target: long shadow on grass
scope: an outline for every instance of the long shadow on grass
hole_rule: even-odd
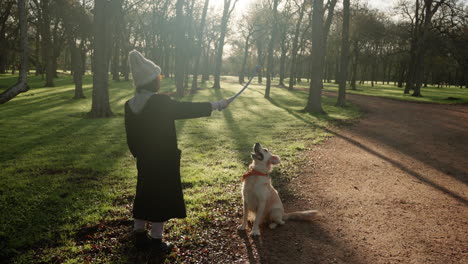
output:
[[[0,162],[4,162],[13,159],[17,159],[24,154],[30,152],[36,148],[44,148],[47,143],[59,140],[72,134],[76,134],[87,127],[90,133],[101,130],[97,127],[92,127],[102,121],[83,118],[88,113],[78,112],[65,115],[60,115],[64,106],[73,109],[77,109],[77,106],[83,104],[83,100],[67,99],[60,98],[57,94],[62,94],[69,93],[66,91],[54,93],[54,99],[45,99],[31,102],[25,100],[18,103],[3,111],[4,122],[8,125],[7,119],[13,119],[16,125],[23,118],[22,123],[27,130],[20,131],[29,139],[22,138],[21,140],[15,140],[19,143],[9,147],[9,150],[3,151],[0,157]],[[115,106],[117,102],[128,97],[128,92],[120,92],[124,94],[117,97],[113,97],[110,102]],[[119,112],[124,111],[121,109],[115,109]],[[37,132],[45,131],[41,134]]]
[[[187,119],[182,119],[180,120],[176,120],[176,132],[179,136],[181,134],[186,124]],[[187,96],[183,98],[187,99],[183,101],[192,102],[193,98],[194,98],[194,94],[190,94]]]
[[[311,122],[304,117],[305,114],[290,109],[279,103],[275,99],[270,99],[270,102],[276,106],[282,108],[288,112],[292,116],[310,125],[321,129],[335,136],[339,137],[360,148],[373,155],[382,159],[424,183],[445,194],[453,198],[466,205],[468,205],[468,200],[464,197],[436,183],[401,163],[386,156],[368,147],[353,139],[340,134],[325,127],[316,124]]]
[[[96,120],[84,118],[68,118],[74,121],[69,120],[66,122],[59,122],[53,119],[50,119],[39,127],[32,126],[26,131],[21,131],[26,134],[37,134],[37,131],[47,131],[36,137],[32,137],[31,140],[24,141],[17,145],[10,147],[10,149],[3,151],[2,155],[0,158],[0,162],[3,162],[14,159],[21,159],[23,155],[33,152],[36,149],[46,149],[48,146],[55,145],[62,140],[67,138],[71,138],[75,135],[85,135],[90,133],[102,131],[102,127],[107,124],[101,120]],[[89,145],[95,145],[96,141],[94,142],[89,142]],[[62,146],[65,148],[70,147],[69,146]],[[112,118],[107,120],[112,121]],[[47,129],[53,127],[53,129]]]
[[[21,220],[10,214],[2,216],[7,218],[16,219],[8,224],[9,228],[3,235],[0,247],[2,252],[0,257],[10,256],[18,250],[26,248],[32,244],[41,245],[48,245],[56,243],[66,234],[62,226],[70,225],[77,221],[82,221],[82,214],[90,210],[101,210],[93,205],[99,202],[100,197],[107,194],[102,190],[109,188],[108,184],[116,180],[108,178],[108,174],[113,170],[114,164],[118,163],[127,151],[124,141],[117,137],[106,137],[106,140],[101,140],[99,136],[105,131],[114,127],[112,119],[91,120],[87,119],[80,119],[74,122],[40,138],[21,146],[23,149],[21,153],[15,152],[10,156],[17,161],[11,164],[7,164],[6,171],[10,171],[7,175],[14,177],[22,184],[18,187],[13,187],[8,191],[2,190],[8,203],[2,205],[2,212],[14,212],[22,207]],[[89,142],[76,142],[74,138],[84,139],[84,134],[88,136]],[[35,155],[48,162],[38,164],[34,159]],[[33,155],[24,159],[22,154]],[[29,200],[28,204],[21,205]],[[114,134],[116,132],[106,131]],[[95,134],[94,138],[89,136]],[[34,154],[36,147],[38,151]],[[92,205],[89,209],[87,205]]]
[[[235,139],[234,143],[236,147],[236,153],[238,154],[238,158],[245,164],[251,161],[248,154],[251,147],[255,142],[251,141],[249,136],[246,132],[246,129],[241,128],[238,124],[238,121],[235,120],[229,108],[222,110],[223,117],[224,115],[225,122],[229,129],[230,138]],[[214,92],[215,97],[219,100],[225,97],[219,89],[215,89]]]

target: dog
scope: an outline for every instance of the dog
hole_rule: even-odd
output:
[[[319,213],[315,210],[289,213],[285,214],[283,205],[276,189],[272,186],[270,177],[267,175],[271,171],[274,165],[280,164],[280,157],[269,152],[268,149],[263,148],[258,142],[253,147],[254,153],[251,153],[252,163],[249,167],[249,172],[243,175],[242,189],[243,211],[242,223],[236,228],[241,231],[245,230],[249,219],[254,221],[250,235],[253,236],[260,236],[260,231],[259,226],[263,223],[269,222],[269,229],[274,229],[279,225],[284,225],[286,220],[303,220],[310,221]]]

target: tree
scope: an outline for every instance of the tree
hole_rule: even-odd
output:
[[[198,79],[199,67],[202,51],[203,35],[205,27],[206,21],[207,12],[209,3],[209,0],[205,0],[201,21],[197,36],[197,40],[196,51],[193,74],[192,87],[192,92],[196,91],[198,86]]]
[[[227,27],[229,19],[235,7],[238,0],[234,0],[234,2],[231,0],[224,0],[224,4],[223,15],[221,20],[220,35],[217,50],[215,61],[214,80],[214,84],[213,88],[217,89],[221,89],[220,82],[220,78],[222,63],[222,59],[226,33],[227,33]]]
[[[249,51],[251,43],[251,39],[255,33],[256,32],[257,24],[257,20],[255,16],[253,16],[253,22],[250,22],[248,17],[244,17],[243,21],[246,21],[246,23],[241,24],[241,28],[244,39],[245,37],[244,49],[243,58],[241,66],[241,70],[239,72],[239,77],[238,79],[240,84],[243,84],[245,80],[244,79],[246,72],[247,60],[249,55]]]
[[[85,98],[82,85],[83,83],[82,78],[85,72],[85,42],[90,36],[89,28],[92,28],[92,23],[90,15],[80,3],[76,1],[61,0],[57,0],[56,3],[61,10],[63,10],[59,15],[63,22],[69,53],[70,51],[70,67],[75,85],[75,90],[74,99],[80,99]]]
[[[339,86],[339,92],[337,101],[336,105],[341,107],[345,106],[346,84],[348,72],[349,48],[349,32],[350,10],[350,0],[343,0],[343,23],[342,32],[341,55]]]
[[[184,71],[186,55],[186,45],[185,36],[184,21],[183,6],[186,2],[183,0],[177,0],[176,7],[176,21],[175,44],[175,75],[176,93],[178,97],[184,96],[184,89],[183,85],[184,79]]]
[[[319,54],[324,53],[325,49],[323,46],[324,44],[324,32],[323,34],[324,13],[323,0],[314,0],[313,6],[312,25],[312,47],[313,53],[311,60],[311,78],[309,90],[309,95],[308,99],[307,104],[304,110],[311,113],[318,113],[322,114],[326,112],[322,109],[321,100],[321,96],[323,73],[323,66],[324,62]]]
[[[54,80],[55,75],[54,64],[54,48],[52,42],[51,32],[50,28],[51,22],[51,13],[52,5],[49,0],[42,0],[38,5],[40,5],[41,17],[41,32],[43,57],[45,64],[45,72],[46,78],[45,87],[55,87]],[[34,1],[37,2],[37,0]]]
[[[111,55],[112,37],[112,23],[114,18],[113,14],[118,6],[122,4],[122,0],[112,1],[110,2],[106,0],[95,0],[94,15],[94,21],[93,25],[94,29],[94,39],[93,43],[94,47],[93,74],[93,83],[92,106],[89,116],[93,118],[100,118],[113,116],[110,106],[109,100],[108,79],[108,75],[109,63]]]
[[[290,7],[289,3],[286,3],[286,7],[284,8],[278,21],[280,34],[280,47],[281,53],[280,57],[279,76],[279,80],[278,85],[281,87],[286,87],[284,82],[286,75],[286,65],[287,53],[289,49],[289,41],[290,39],[289,34],[290,28],[290,24],[289,20],[291,16]]]
[[[277,16],[278,0],[274,0],[273,9],[273,17],[270,41],[269,43],[268,50],[268,65],[266,75],[267,80],[265,92],[264,98],[268,99],[270,98],[270,91],[273,66],[273,59],[274,45],[276,41],[277,29]]]
[[[300,28],[304,14],[306,9],[306,5],[308,1],[304,0],[302,0],[302,4],[295,3],[298,7],[299,16],[297,21],[296,22],[295,30],[292,47],[291,58],[291,62],[289,78],[289,89],[292,90],[294,86],[294,82],[296,77],[296,74],[298,46],[300,32]]]
[[[321,94],[323,86],[322,82],[324,69],[325,55],[327,37],[333,15],[336,0],[331,0],[327,2],[328,13],[326,22],[324,24],[324,11],[323,0],[314,0],[313,6],[312,23],[312,52],[313,52],[311,60],[311,79],[309,87],[309,97],[304,111],[311,113],[315,113],[324,114],[325,112],[322,107],[321,102]]]
[[[412,96],[418,97],[422,96],[420,91],[422,83],[423,73],[423,63],[427,45],[428,44],[427,39],[431,28],[432,20],[434,15],[446,0],[416,0],[412,26],[412,34],[408,75],[404,93],[409,93],[410,90],[414,90]]]
[[[9,28],[8,18],[9,18],[13,8],[14,0],[9,0],[11,1],[2,1],[0,4],[0,74],[4,74],[6,73],[7,59],[6,53],[8,49],[7,44],[7,39],[6,34]]]
[[[29,56],[28,47],[28,38],[27,11],[27,0],[18,0],[19,25],[20,27],[20,41],[21,59],[20,74],[18,82],[7,90],[0,94],[0,104],[6,103],[15,97],[20,93],[25,92],[29,90],[29,86],[27,84],[28,62],[28,54]]]

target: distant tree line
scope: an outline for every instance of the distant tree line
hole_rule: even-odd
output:
[[[402,92],[421,97],[421,88],[427,85],[468,87],[468,8],[462,0],[402,0],[388,14],[356,1],[320,0],[258,0],[241,13],[235,13],[238,0],[211,1],[207,0],[53,0],[27,0],[28,69],[44,77],[44,86],[53,88],[58,69],[72,73],[76,87],[74,97],[83,99],[82,78],[86,71],[94,72],[93,106],[90,115],[96,117],[113,115],[108,102],[107,80],[109,74],[114,81],[129,80],[128,53],[133,49],[138,49],[161,66],[165,77],[174,79],[177,96],[184,96],[188,91],[197,92],[199,80],[204,83],[213,75],[214,88],[221,88],[220,74],[238,75],[239,84],[251,76],[256,65],[262,65],[266,70],[256,73],[260,84],[266,78],[265,97],[269,98],[272,85],[294,90],[298,82],[309,82],[309,99],[304,109],[309,112],[323,112],[320,99],[323,82],[340,82],[340,99],[337,105],[344,105],[344,92],[347,85],[352,89],[365,82],[374,85],[378,83],[392,84],[402,87]],[[18,0],[5,0],[0,2],[0,74],[9,71],[15,73],[21,65],[20,58],[21,53]]]
[[[468,8],[460,1],[419,1],[402,1],[394,8],[392,13],[386,13],[352,1],[350,9],[349,48],[349,67],[351,87],[355,88],[356,83],[370,82],[372,85],[378,82],[393,83],[402,87],[408,82],[412,91],[414,87],[414,74],[412,68],[418,68],[419,79],[423,85],[467,85],[468,79],[468,55]],[[295,0],[284,3],[281,14],[282,18],[276,20],[281,29],[280,38],[277,42],[275,61],[275,73],[280,78],[279,84],[292,88],[296,82],[310,78],[311,58],[316,55],[312,49],[313,35],[311,34],[313,21],[311,20],[313,9],[311,4],[316,1]],[[230,70],[234,73],[246,51],[244,45],[248,41],[252,55],[250,64],[263,61],[263,55],[262,46],[256,43],[265,43],[270,36],[268,32],[270,22],[263,15],[269,7],[259,5],[241,20],[242,33],[238,35],[246,41],[234,41],[235,52]],[[326,49],[326,61],[324,65],[324,80],[328,82],[337,81],[340,70],[343,10],[338,8],[330,26],[327,19],[323,20],[325,33]],[[336,1],[331,0],[324,5],[329,8],[321,11],[333,16],[331,8]],[[423,7],[426,3],[432,7],[432,15],[420,14],[429,8]],[[432,16],[430,23],[423,21],[427,16]],[[289,84],[284,83],[284,77],[289,77]],[[416,10],[415,2],[420,4],[419,11]]]

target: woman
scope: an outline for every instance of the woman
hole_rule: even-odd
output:
[[[158,94],[160,84],[161,68],[134,49],[129,55],[129,62],[136,90],[133,98],[125,103],[125,124],[127,136],[127,143],[131,152],[137,161],[138,178],[133,210],[135,238],[136,248],[152,247],[165,252],[170,251],[173,246],[162,241],[163,223],[172,218],[186,218],[186,212],[182,190],[180,174],[180,164],[181,152],[178,148],[174,120],[210,116],[212,111],[216,109],[220,111],[228,106],[227,100],[209,103],[176,102],[172,100],[169,96]],[[152,228],[149,234],[146,229],[146,222],[152,222]]]

